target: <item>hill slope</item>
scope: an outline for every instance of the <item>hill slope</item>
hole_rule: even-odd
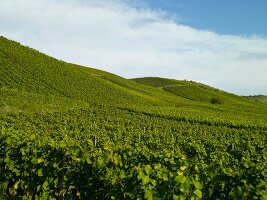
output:
[[[147,87],[143,87],[140,85],[115,75],[103,71],[67,63],[45,55],[35,50],[23,46],[16,42],[11,41],[1,36],[0,41],[0,64],[1,68],[0,75],[0,86],[4,86],[9,88],[13,88],[46,95],[49,94],[87,101],[88,102],[99,102],[118,103],[122,101],[130,101],[134,102],[140,99],[143,101],[161,101],[157,96],[165,97],[164,95],[171,99],[168,95],[162,93]]]
[[[73,101],[75,99],[84,102],[83,105],[88,104],[108,104],[117,107],[128,108],[137,112],[144,111],[149,113],[164,114],[178,116],[182,115],[189,118],[196,118],[199,120],[204,117],[211,120],[228,121],[232,122],[235,121],[243,121],[249,124],[254,124],[256,119],[256,124],[261,123],[265,124],[267,120],[266,114],[266,107],[256,103],[249,101],[245,98],[223,92],[204,85],[192,82],[151,78],[128,80],[110,73],[95,69],[76,65],[57,60],[30,48],[23,46],[16,42],[0,37],[0,64],[1,68],[0,75],[0,87],[5,87],[5,94],[9,88],[30,93],[36,93],[40,95],[50,95],[69,99]],[[2,108],[8,106],[15,107],[22,104],[15,105],[5,97],[5,101],[1,100]],[[219,97],[223,103],[222,105],[214,105],[210,103],[213,97]],[[140,83],[146,83],[159,88],[149,87]],[[23,110],[21,107],[13,110]],[[238,118],[235,112],[239,113]],[[249,111],[250,116],[246,116]],[[30,107],[23,105],[24,108]],[[224,119],[227,114],[228,118]]]

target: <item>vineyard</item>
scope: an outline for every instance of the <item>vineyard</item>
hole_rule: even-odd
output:
[[[150,200],[161,199],[267,199],[267,104],[254,101],[195,82],[156,78],[141,78],[130,80],[102,71],[60,61],[0,36],[0,199],[146,199]]]

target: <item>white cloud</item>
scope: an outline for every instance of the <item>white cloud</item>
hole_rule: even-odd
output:
[[[0,0],[0,34],[37,49],[60,59],[109,71],[126,77],[159,76],[180,79],[189,79],[203,82],[228,91],[243,94],[267,94],[267,39],[255,36],[248,37],[221,35],[210,31],[200,30],[174,22],[165,13],[148,9],[135,9],[122,0],[64,0]]]

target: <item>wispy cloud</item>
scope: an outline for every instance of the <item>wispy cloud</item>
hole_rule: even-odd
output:
[[[267,94],[267,39],[256,36],[247,37],[228,35],[222,35],[209,31],[197,29],[177,23],[166,13],[145,8],[134,8],[127,1],[117,0],[64,0],[0,0],[0,34],[42,51],[57,58],[84,65],[102,69],[127,77],[158,76],[179,79],[188,79],[203,82],[228,91],[243,94]]]

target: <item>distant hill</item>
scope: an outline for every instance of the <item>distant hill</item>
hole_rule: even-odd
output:
[[[246,96],[246,98],[247,98],[254,101],[259,102],[267,103],[267,96],[263,95],[256,95],[254,96]]]
[[[215,88],[199,83],[192,81],[188,81],[184,80],[182,81],[170,79],[154,77],[146,77],[144,78],[137,78],[132,80],[136,81],[136,82],[155,87],[159,89],[162,89],[168,92],[184,98],[189,99],[195,101],[206,102],[222,104],[224,102],[244,101],[245,99],[239,97],[239,96],[227,93]],[[219,101],[214,101],[216,99]]]
[[[178,80],[156,77],[145,77],[143,78],[139,78],[131,79],[135,82],[154,87],[167,92],[183,98],[197,102],[204,102],[214,104],[220,104],[235,105],[239,104],[248,105],[252,103],[247,100],[249,99],[237,95],[225,92],[216,88],[214,88],[204,84],[192,81],[182,80]]]

